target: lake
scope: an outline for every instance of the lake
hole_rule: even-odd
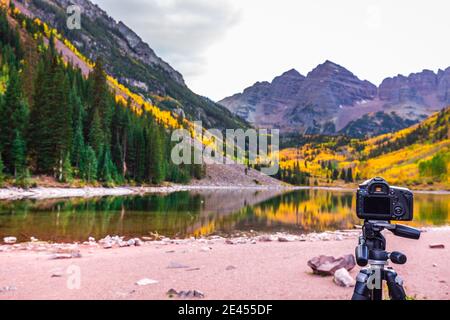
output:
[[[91,236],[99,239],[109,235],[119,235],[129,237],[144,237],[156,232],[161,235],[180,238],[213,235],[232,235],[253,230],[257,232],[287,232],[296,234],[348,229],[362,222],[356,217],[355,210],[356,197],[354,192],[310,189],[289,192],[259,191],[252,190],[179,192],[166,195],[155,195],[85,199],[0,201],[0,238],[7,236],[15,236],[21,241],[28,241],[32,236],[41,240],[59,242],[85,241]],[[450,195],[415,194],[415,220],[409,225],[416,226],[435,226],[448,225],[450,218]]]

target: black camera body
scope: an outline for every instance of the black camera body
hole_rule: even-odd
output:
[[[383,178],[378,177],[367,181],[360,185],[357,194],[357,216],[361,219],[369,220],[388,221],[394,220],[399,221],[413,221],[413,194],[409,189],[390,186]]]

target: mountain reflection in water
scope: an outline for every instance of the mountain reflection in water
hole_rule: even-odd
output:
[[[108,235],[122,235],[128,237],[137,237],[148,236],[152,232],[171,237],[204,236],[214,234],[231,235],[241,231],[274,232],[283,231],[294,233],[320,232],[329,230],[348,229],[361,222],[355,215],[355,193],[331,190],[306,189],[285,193],[268,190],[263,191],[247,190],[180,192],[164,195],[152,195],[125,197],[109,197],[97,199],[79,199],[32,201],[32,200],[0,202],[0,237],[15,236],[25,242],[32,236],[42,240],[60,242],[85,241],[90,236],[99,239]],[[431,226],[444,225],[449,223],[450,195],[415,194],[415,221],[410,225],[417,226]]]

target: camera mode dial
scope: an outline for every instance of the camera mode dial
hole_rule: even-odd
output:
[[[400,206],[396,206],[394,209],[394,214],[399,217],[400,216],[402,216],[404,212],[404,209]]]

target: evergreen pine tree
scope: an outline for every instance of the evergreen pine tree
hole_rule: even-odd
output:
[[[5,179],[4,171],[4,167],[1,155],[0,153],[0,187],[4,187],[3,186]]]
[[[3,44],[2,47],[6,45],[14,49],[14,53],[16,57],[17,62],[21,60],[23,56],[23,52],[21,44],[18,29],[18,25],[14,30],[10,25],[8,20],[8,16],[6,8],[0,8],[0,43]]]
[[[99,162],[99,168],[98,179],[103,182],[107,184],[108,186],[113,184],[114,182],[114,177],[116,176],[117,172],[111,158],[111,154],[108,148],[104,147],[103,150],[102,155]]]
[[[90,106],[88,110],[88,130],[90,127],[89,137],[95,140],[93,144],[91,140],[89,141],[92,145],[98,156],[102,150],[102,146],[104,145],[109,147],[111,142],[111,124],[113,112],[112,104],[110,100],[110,94],[107,82],[106,74],[103,68],[103,63],[101,59],[98,59],[95,64],[94,69],[89,78],[91,85],[90,96]]]
[[[122,178],[126,176],[127,167],[126,163],[127,147],[128,142],[127,140],[128,136],[127,132],[129,125],[129,118],[127,114],[128,109],[123,106],[119,104],[114,109],[114,111],[111,128],[112,136],[112,142],[111,147],[112,159],[119,173],[118,176]],[[131,105],[131,102],[128,103]]]
[[[22,136],[20,132],[16,129],[16,134],[12,146],[12,153],[11,151],[14,171],[14,175],[16,179],[20,179],[24,176],[27,169],[26,164],[26,148],[25,141]]]
[[[80,166],[80,172],[81,176],[84,180],[88,182],[92,182],[96,180],[97,178],[97,174],[98,164],[95,152],[90,146],[87,146],[84,151],[83,154],[82,160]]]
[[[10,72],[9,81],[6,92],[2,110],[2,114],[0,118],[0,145],[2,148],[2,152],[4,164],[6,171],[12,174],[14,173],[14,162],[12,150],[17,131],[22,135],[26,125],[26,121],[27,113],[22,98],[22,93],[19,76],[15,68],[13,67]]]
[[[135,157],[136,161],[135,168],[134,181],[141,182],[145,181],[145,171],[147,166],[146,159],[146,151],[148,147],[148,141],[145,136],[145,131],[140,128],[136,128],[135,135],[135,139],[136,146],[135,150],[136,152]]]
[[[128,178],[133,179],[135,178],[136,158],[136,150],[137,146],[136,145],[135,132],[134,128],[130,123],[130,127],[126,130],[127,139],[126,137],[127,144],[126,145],[125,157],[125,161],[127,168],[126,174]]]
[[[79,113],[76,122],[75,130],[74,133],[73,138],[71,156],[72,154],[72,162],[76,168],[79,168],[81,160],[82,154],[85,148],[85,145],[83,133],[83,123],[81,114]]]
[[[69,183],[73,181],[73,169],[72,167],[70,154],[68,153],[65,158],[64,161],[62,168],[62,182],[64,182]]]
[[[161,131],[153,122],[150,127],[148,140],[149,142],[149,170],[148,174],[150,183],[160,184],[165,178],[164,168],[163,161],[163,149]]]
[[[64,66],[57,57],[57,53],[54,46],[52,37],[49,43],[49,49],[42,54],[42,59],[38,66],[37,76],[34,87],[35,92],[33,98],[34,104],[31,111],[28,139],[30,154],[37,172],[45,174],[54,174],[61,180],[64,161],[67,155],[71,150],[71,146],[73,138],[72,121],[72,108],[69,103],[68,97],[69,89],[69,81],[66,75]]]
[[[92,123],[89,134],[89,144],[90,144],[97,155],[100,155],[104,145],[104,139],[103,132],[101,124],[101,120],[100,115],[98,110],[95,110],[93,117]]]
[[[53,152],[52,157],[54,161],[58,166],[56,169],[61,181],[63,178],[63,165],[69,151],[70,153],[73,136],[72,125],[72,112],[70,104],[69,106],[68,95],[69,89],[67,77],[65,75],[61,65],[56,63],[53,67],[55,70],[53,81],[54,83],[53,87],[54,89],[53,96],[50,102],[52,110],[51,125],[50,129],[53,133],[52,138]]]
[[[33,98],[34,104],[31,109],[30,118],[30,124],[28,132],[28,148],[35,167],[35,172],[43,174],[51,174],[54,167],[53,151],[54,147],[53,144],[52,120],[53,112],[50,101],[53,95],[53,84],[51,70],[51,56],[47,50],[43,55],[39,64],[34,89],[34,94]]]
[[[44,101],[43,102],[44,84],[43,84],[45,77],[45,60],[41,58],[37,66],[37,73],[34,86],[33,99],[33,104],[31,105],[30,116],[30,122],[27,134],[27,144],[30,155],[34,163],[34,166],[37,173],[41,173],[41,163],[38,164],[39,160],[40,160],[41,150],[43,146],[42,139],[42,133],[43,129],[42,127],[45,117],[43,113]]]

